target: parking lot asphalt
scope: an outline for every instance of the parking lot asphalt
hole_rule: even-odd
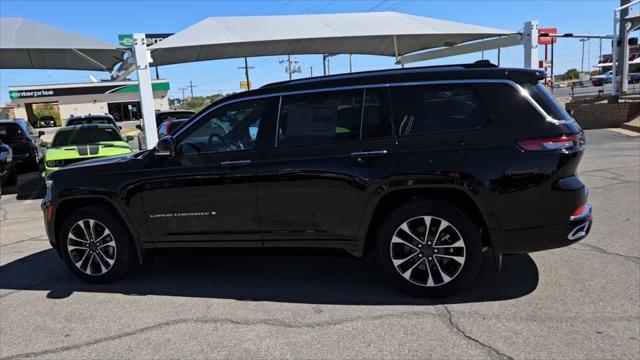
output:
[[[505,258],[502,273],[498,275],[488,258],[472,288],[452,298],[426,300],[409,297],[396,290],[384,279],[373,256],[363,259],[332,255],[194,254],[161,255],[129,278],[111,285],[87,285],[74,278],[47,243],[39,206],[42,189],[36,174],[21,174],[19,186],[5,189],[0,204],[0,359],[35,357],[60,359],[81,358],[460,358],[640,359],[640,139],[605,130],[587,131],[588,148],[580,168],[580,176],[590,188],[590,200],[594,208],[594,226],[588,239],[566,248]]]

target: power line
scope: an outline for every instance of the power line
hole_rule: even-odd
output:
[[[381,1],[367,10],[367,12],[373,11],[374,10],[378,8],[388,2],[390,0],[383,0]]]
[[[287,55],[287,60],[280,60],[279,63],[282,64],[287,64],[285,67],[285,72],[288,73],[289,80],[293,79],[292,78],[292,74],[295,73],[301,73],[302,71],[301,66],[297,64],[300,62],[296,59],[291,60],[291,55]]]

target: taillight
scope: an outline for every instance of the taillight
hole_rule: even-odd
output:
[[[11,137],[7,139],[7,142],[12,143],[25,143],[27,142],[27,138],[23,136],[18,136],[16,137]]]
[[[577,208],[572,214],[571,216],[575,217],[580,215],[585,211],[586,207],[587,204],[583,204]]]
[[[527,151],[552,151],[572,148],[581,145],[582,141],[582,133],[565,135],[559,137],[536,139],[532,139],[522,140],[518,142],[519,147]]]

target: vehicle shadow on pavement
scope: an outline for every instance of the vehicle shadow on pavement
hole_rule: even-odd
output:
[[[44,197],[46,188],[45,187],[44,181],[39,172],[20,173],[18,179],[18,184],[14,186],[5,186],[2,190],[3,195],[16,194],[16,200],[22,200],[41,199]]]
[[[0,299],[18,290],[36,290],[47,291],[47,297],[51,299],[66,298],[76,292],[115,293],[130,295],[156,295],[232,299],[251,301],[267,301],[320,304],[381,305],[430,305],[508,300],[527,295],[536,289],[539,279],[538,268],[529,255],[516,255],[503,258],[503,273],[498,274],[490,257],[486,257],[478,277],[471,287],[459,294],[452,297],[439,299],[419,299],[404,294],[391,285],[377,265],[377,259],[373,256],[362,259],[345,256],[307,255],[255,255],[185,254],[166,256],[155,256],[153,261],[117,283],[102,285],[95,285],[83,283],[69,272],[53,249],[39,252],[17,260],[0,267],[0,288],[13,290],[0,292]]]

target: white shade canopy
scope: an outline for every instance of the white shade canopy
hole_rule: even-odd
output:
[[[426,49],[449,46],[471,41],[511,34],[515,32],[510,31],[442,20],[394,12],[372,12],[370,13],[356,13],[301,15],[227,17],[209,17],[150,47],[155,65],[161,65],[217,59],[290,54],[335,54],[344,53],[398,56]]]
[[[101,70],[110,71],[116,63],[121,61],[122,52],[116,45],[97,39],[18,17],[0,17],[0,68],[43,69],[66,69],[89,70]]]

